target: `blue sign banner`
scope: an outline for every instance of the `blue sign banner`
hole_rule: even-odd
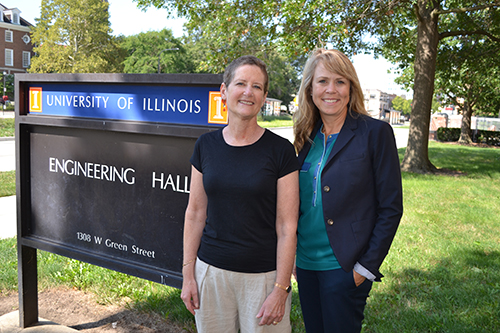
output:
[[[29,85],[29,113],[42,115],[91,118],[134,121],[157,122],[177,124],[200,125],[227,125],[227,108],[221,99],[219,89],[214,87],[162,86],[103,84],[70,84],[34,83]]]

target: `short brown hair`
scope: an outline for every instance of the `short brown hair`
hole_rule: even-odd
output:
[[[265,82],[264,83],[264,94],[268,92],[269,78],[268,79],[267,67],[265,63],[257,57],[249,55],[245,55],[247,56],[242,56],[232,61],[226,68],[223,76],[223,80],[226,86],[229,86],[233,79],[236,71],[239,67],[246,65],[253,65],[259,67],[264,75]]]

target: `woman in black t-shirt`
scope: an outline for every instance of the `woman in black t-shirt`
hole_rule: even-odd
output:
[[[268,78],[265,64],[254,56],[245,56],[235,60],[226,69],[221,87],[221,97],[228,107],[229,125],[219,130],[202,135],[198,140],[191,160],[192,170],[189,203],[185,214],[183,284],[181,297],[189,311],[195,315],[198,332],[291,332],[289,314],[291,301],[290,282],[295,253],[298,212],[298,164],[293,146],[288,141],[257,125],[257,116],[266,99],[268,87]]]

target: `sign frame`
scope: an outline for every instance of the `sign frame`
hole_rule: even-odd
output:
[[[222,82],[222,75],[216,74],[18,74],[15,78],[16,184],[19,305],[20,327],[25,328],[38,322],[37,259],[37,250],[42,250],[82,261],[131,275],[179,288],[182,283],[182,268],[180,264],[174,269],[167,269],[115,257],[103,256],[102,253],[69,246],[49,237],[38,237],[36,233],[37,227],[46,227],[42,218],[39,226],[33,223],[39,223],[33,212],[34,204],[32,194],[37,175],[32,170],[33,156],[37,156],[37,146],[32,140],[36,133],[53,133],[65,135],[68,131],[98,133],[105,138],[117,136],[131,138],[139,138],[144,142],[157,142],[159,138],[186,140],[191,144],[203,133],[216,130],[223,124],[208,124],[172,123],[161,121],[148,121],[132,119],[108,119],[104,117],[86,117],[67,115],[52,115],[34,111],[30,112],[30,87],[47,84],[63,84],[70,89],[73,87],[93,85],[97,88],[105,86],[155,88],[181,87],[187,89],[194,87],[207,87],[217,92]]]

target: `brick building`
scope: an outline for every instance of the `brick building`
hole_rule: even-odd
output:
[[[33,54],[33,46],[31,42],[30,32],[32,25],[20,16],[21,11],[17,8],[8,8],[0,3],[0,73],[12,74],[19,73],[25,73],[30,65]]]
[[[389,94],[381,91],[377,89],[364,89],[363,93],[364,97],[365,108],[372,117],[376,119],[380,119],[388,122],[391,124],[397,124],[401,122],[401,112],[397,111],[392,108],[392,101],[397,95],[393,94]]]

